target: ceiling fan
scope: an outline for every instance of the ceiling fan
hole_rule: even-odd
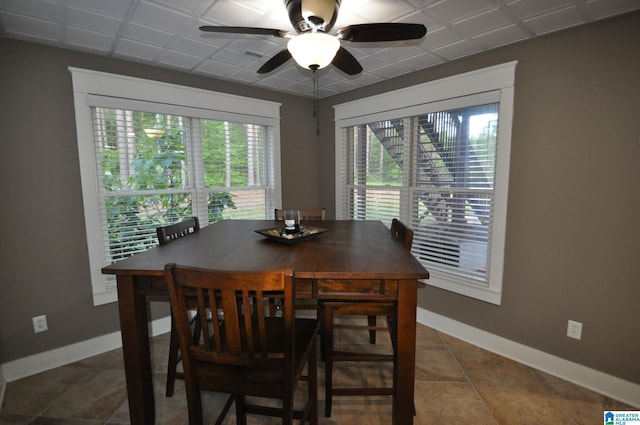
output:
[[[378,42],[420,39],[426,34],[427,28],[421,24],[399,23],[371,23],[350,25],[339,29],[335,35],[329,33],[336,21],[341,0],[284,0],[289,15],[289,19],[295,30],[293,34],[284,30],[264,28],[227,26],[200,26],[200,30],[205,32],[262,35],[266,35],[289,39],[287,47],[271,58],[258,69],[258,73],[269,73],[292,58],[302,67],[315,71],[332,64],[348,75],[356,75],[364,69],[354,56],[340,45],[340,41],[361,42]]]

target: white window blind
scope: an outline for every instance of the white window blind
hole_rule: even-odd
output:
[[[379,219],[390,225],[391,218],[398,217],[415,231],[411,253],[430,271],[432,277],[427,283],[495,303],[500,302],[510,138],[513,73],[506,81],[492,81],[491,69],[483,71],[343,105],[337,107],[336,157],[338,214],[350,219]],[[465,81],[472,81],[466,94],[460,93]],[[489,80],[480,83],[481,91],[477,91],[478,78]],[[397,107],[386,111],[381,108],[390,104]],[[455,97],[450,97],[454,88]]]
[[[115,84],[113,96],[107,96],[108,88],[97,94],[76,90],[76,110],[83,189],[95,304],[115,300],[115,278],[100,273],[101,267],[157,245],[155,229],[159,226],[177,222],[196,215],[203,226],[222,219],[249,218],[264,219],[280,201],[279,174],[276,154],[278,150],[276,118],[245,113],[256,110],[251,99],[247,99],[243,113],[234,113],[233,102],[230,111],[209,109],[210,96],[200,98],[187,88],[183,99],[175,97],[176,86],[159,83],[152,95],[156,97],[165,89],[169,89],[164,99],[133,98],[131,93],[124,99]],[[86,84],[85,78],[128,83],[128,78],[99,73],[72,70],[79,86]]]

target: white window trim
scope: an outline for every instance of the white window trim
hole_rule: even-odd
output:
[[[274,136],[274,191],[273,198],[276,205],[281,205],[280,146],[280,103],[143,79],[69,67],[72,76],[77,136],[88,251],[93,298],[95,306],[117,301],[117,288],[108,282],[108,276],[102,274],[101,270],[105,265],[102,228],[100,221],[101,210],[98,197],[97,167],[91,123],[91,96],[104,96],[166,105],[173,110],[184,107],[202,109],[202,116],[235,117],[243,116],[248,117],[250,122],[273,126]]]
[[[336,218],[345,220],[347,208],[344,193],[345,188],[341,179],[341,173],[346,165],[344,128],[375,121],[384,118],[398,118],[416,111],[423,111],[427,104],[493,91],[499,91],[499,106],[498,144],[496,163],[494,217],[490,247],[489,282],[487,286],[476,286],[455,280],[448,275],[434,271],[425,283],[429,285],[499,305],[501,301],[503,284],[504,250],[506,231],[509,172],[513,110],[515,72],[517,61],[506,63],[377,95],[341,104],[335,106],[335,118],[336,210]]]

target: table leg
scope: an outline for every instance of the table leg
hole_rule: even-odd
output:
[[[155,416],[154,398],[149,343],[147,301],[145,296],[135,293],[134,277],[122,275],[117,277],[118,300],[126,378],[131,424],[136,425],[140,424],[149,425],[154,424]]]
[[[394,375],[397,391],[393,401],[393,425],[409,425],[413,424],[415,365],[416,343],[416,319],[417,297],[417,280],[411,281],[398,281],[397,340],[397,365]]]

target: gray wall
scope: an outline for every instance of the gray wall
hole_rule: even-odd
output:
[[[624,16],[501,48],[323,100],[324,127],[331,126],[332,105],[501,63],[517,60],[503,296],[501,305],[497,306],[430,287],[420,291],[419,305],[431,311],[543,351],[636,383],[640,383],[640,280],[637,267],[640,253],[640,13]],[[328,205],[333,196],[333,138],[327,130],[323,138],[323,186],[322,201]],[[567,319],[583,322],[582,340],[578,341],[566,338]]]
[[[116,305],[93,307],[91,300],[70,77],[67,65],[177,83],[282,102],[283,207],[324,205],[334,217],[334,150],[333,105],[358,98],[518,59],[517,66],[503,302],[499,307],[433,288],[421,289],[419,306],[487,331],[636,383],[640,383],[640,339],[635,328],[639,322],[640,281],[633,267],[640,256],[638,245],[640,200],[639,134],[640,88],[640,14],[636,13],[497,49],[358,90],[321,100],[321,136],[316,137],[311,100],[115,60],[25,43],[0,40],[0,122],[3,163],[1,168],[2,221],[13,224],[2,233],[0,285],[0,363],[118,330]],[[582,341],[577,341],[565,337],[567,318],[584,322]],[[31,316],[48,314],[50,331],[33,335]],[[155,317],[168,313],[164,306],[154,305]],[[300,155],[317,160],[299,162]],[[18,174],[28,166],[29,176]],[[40,122],[25,117],[33,114]]]

